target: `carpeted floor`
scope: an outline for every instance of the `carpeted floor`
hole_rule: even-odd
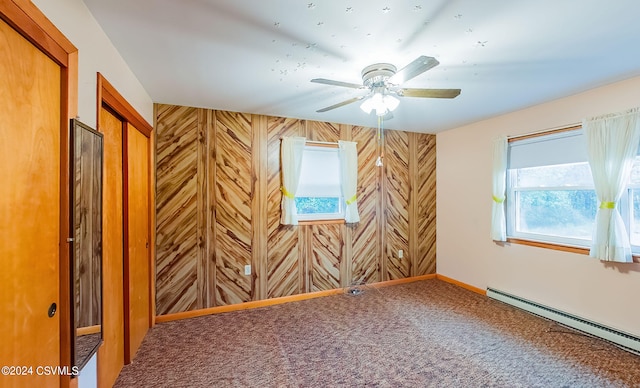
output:
[[[382,288],[366,288],[364,293],[354,296],[345,294],[274,306],[158,324],[147,335],[132,364],[125,366],[116,383],[116,387],[529,387],[640,387],[640,356],[624,351],[609,343],[588,336],[439,280],[428,280]]]

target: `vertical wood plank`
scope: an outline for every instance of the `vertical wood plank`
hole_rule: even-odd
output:
[[[314,268],[313,259],[313,233],[312,226],[308,225],[298,227],[300,231],[302,244],[300,244],[300,256],[304,270],[303,287],[304,292],[307,293],[312,291],[314,282],[313,275]]]
[[[253,270],[252,279],[253,300],[265,299],[267,296],[267,253],[268,219],[267,191],[268,159],[267,117],[263,116],[253,115],[252,122],[252,183],[252,228],[253,232],[252,239],[252,266]]]
[[[358,182],[357,197],[360,222],[351,227],[352,231],[352,273],[350,281],[360,283],[370,283],[382,280],[381,272],[382,248],[380,243],[382,239],[383,211],[383,198],[380,179],[382,168],[374,165],[378,155],[376,133],[375,129],[363,127],[352,127],[352,140],[357,142],[358,158]]]
[[[216,255],[217,279],[216,292],[216,305],[225,305],[244,302],[251,300],[251,276],[244,275],[244,266],[251,264],[252,255],[251,208],[251,154],[252,150],[251,115],[239,113],[216,111],[216,181],[215,192],[217,205],[215,218],[217,238]]]
[[[280,146],[282,137],[304,136],[303,125],[300,120],[274,117],[267,117],[267,214],[267,231],[268,235],[267,244],[267,298],[277,297],[298,294],[303,292],[303,268],[300,261],[299,246],[299,227],[280,224],[281,200],[282,194],[280,190],[281,184],[281,171]]]
[[[207,274],[206,237],[207,223],[206,201],[209,191],[207,184],[207,152],[208,146],[206,128],[207,109],[196,109],[197,123],[197,144],[196,148],[197,152],[196,165],[196,238],[196,256],[197,260],[196,265],[196,298],[197,308],[203,308],[207,307]]]
[[[386,245],[387,241],[386,236],[387,205],[387,185],[385,177],[386,177],[387,169],[386,161],[383,161],[383,166],[376,166],[377,176],[377,181],[379,185],[378,191],[379,197],[377,201],[377,210],[376,219],[378,227],[378,232],[377,236],[378,242],[378,248],[380,272],[380,280],[385,281],[389,280],[386,255]],[[377,144],[377,155],[383,154],[386,152],[386,148],[384,144]],[[380,141],[376,135],[376,142]]]
[[[386,217],[385,250],[384,255],[386,256],[387,272],[389,279],[399,279],[408,277],[410,268],[407,260],[398,258],[397,252],[401,249],[408,254],[409,228],[409,187],[410,183],[409,176],[409,133],[389,129],[385,134],[385,170],[386,174],[385,181],[386,196],[385,213]]]
[[[418,154],[418,138],[416,133],[408,133],[409,144],[408,155],[409,159],[408,168],[409,185],[408,186],[409,194],[408,213],[409,217],[408,222],[408,251],[404,258],[398,260],[404,260],[409,266],[408,272],[410,276],[416,276],[416,266],[418,254],[418,216],[415,212],[417,205],[417,199],[419,181]]]
[[[207,161],[206,165],[207,171],[207,192],[206,199],[207,203],[206,220],[206,234],[208,237],[206,249],[206,276],[207,298],[207,306],[212,307],[217,306],[216,300],[217,280],[217,267],[216,263],[217,253],[216,249],[217,245],[217,231],[216,224],[217,202],[215,193],[217,170],[216,165],[217,153],[216,155],[217,143],[217,127],[216,112],[212,110],[206,110],[206,117],[207,147]]]
[[[157,108],[157,177],[157,211],[156,216],[157,222],[156,295],[157,312],[159,315],[195,309],[198,305],[198,231],[198,199],[198,114],[196,108],[192,108],[160,104]]]
[[[416,134],[417,142],[417,158],[418,167],[416,187],[416,207],[414,212],[416,219],[416,258],[415,262],[416,268],[415,275],[422,275],[436,273],[436,136],[427,134]]]

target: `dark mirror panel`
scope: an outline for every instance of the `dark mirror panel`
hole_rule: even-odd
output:
[[[72,152],[72,228],[73,232],[72,269],[72,304],[74,308],[72,314],[74,339],[72,352],[74,365],[81,369],[96,351],[102,342],[102,189],[103,135],[77,120],[72,120],[71,126]]]

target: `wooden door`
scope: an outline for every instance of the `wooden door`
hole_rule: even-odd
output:
[[[103,107],[100,111],[98,130],[104,134],[104,155],[103,174],[104,178],[103,197],[103,332],[104,342],[98,353],[98,382],[100,387],[111,387],[115,382],[124,364],[124,324],[123,301],[123,238],[124,234],[123,217],[123,122],[109,110]]]
[[[151,324],[151,310],[150,293],[151,283],[150,246],[150,214],[149,203],[150,193],[149,187],[150,172],[149,168],[150,154],[150,139],[129,123],[127,127],[126,154],[127,171],[126,186],[127,241],[128,249],[125,261],[125,294],[125,319],[125,363],[132,360]]]
[[[59,262],[60,220],[61,68],[4,22],[0,21],[0,267],[0,327],[1,339],[0,366],[22,366],[33,369],[8,370],[12,372],[26,372],[29,376],[10,376],[0,375],[0,386],[55,386],[59,384],[59,375],[38,376],[37,366],[60,366],[60,312],[49,317],[48,311],[54,302],[59,307]]]

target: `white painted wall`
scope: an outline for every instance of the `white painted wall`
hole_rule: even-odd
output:
[[[97,356],[95,353],[88,362],[80,372],[77,378],[78,380],[78,388],[97,388]]]
[[[91,127],[96,128],[97,73],[100,72],[149,124],[153,124],[153,101],[98,24],[85,5],[82,0],[31,0],[78,49],[79,74],[78,85],[78,111],[80,120]],[[79,387],[97,387],[97,363],[95,354],[81,372],[78,378]]]
[[[145,118],[148,123],[153,124],[153,101],[113,45],[87,8],[82,0],[33,0],[33,2],[78,49],[79,73],[78,108],[80,120],[95,129],[96,125],[96,100],[97,72],[101,73],[132,106]]]
[[[499,135],[516,135],[578,123],[585,117],[617,112],[640,105],[640,76],[569,97],[437,134],[437,272],[441,274],[480,288],[492,287],[640,336],[640,310],[637,306],[640,295],[640,264],[606,264],[583,255],[521,245],[498,246],[490,238],[491,200],[492,140]]]

